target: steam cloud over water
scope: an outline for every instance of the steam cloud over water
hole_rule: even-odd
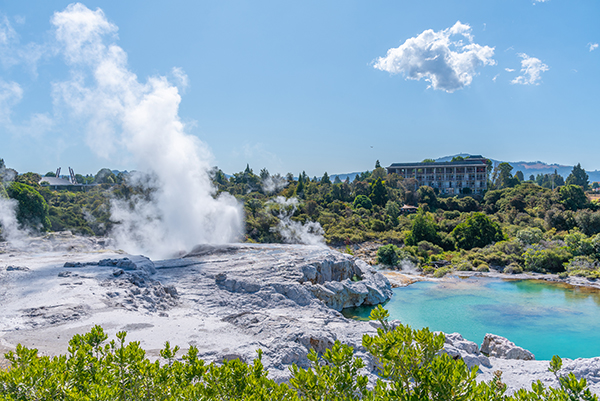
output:
[[[325,245],[324,238],[324,231],[319,222],[308,221],[303,224],[291,219],[297,208],[299,201],[295,198],[287,199],[279,195],[276,199],[270,202],[279,209],[278,217],[280,220],[277,226],[271,229],[276,230],[282,237],[286,243],[314,245]]]
[[[52,22],[62,55],[70,69],[71,80],[54,84],[53,93],[56,104],[66,106],[73,116],[86,122],[87,141],[91,148],[101,156],[107,157],[124,148],[134,157],[137,169],[145,173],[132,176],[133,184],[146,185],[153,189],[150,196],[136,198],[134,203],[113,200],[111,210],[113,220],[120,222],[113,234],[118,246],[132,253],[144,253],[152,257],[167,257],[175,252],[189,250],[199,243],[224,243],[238,240],[243,230],[243,211],[237,201],[228,193],[214,198],[215,191],[209,176],[211,156],[205,145],[196,137],[188,134],[178,115],[178,110],[181,99],[178,88],[162,76],[151,77],[144,83],[127,67],[127,53],[115,43],[118,28],[107,20],[101,9],[93,11],[79,3],[69,5],[64,11],[55,13]],[[175,69],[177,81],[184,86],[188,79],[180,69]]]

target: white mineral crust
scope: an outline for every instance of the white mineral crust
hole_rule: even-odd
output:
[[[361,260],[320,246],[239,244],[220,246],[200,246],[190,253],[173,259],[158,261],[107,249],[110,240],[76,237],[64,232],[31,240],[26,250],[11,249],[7,243],[0,243],[0,355],[15,348],[18,343],[39,350],[42,355],[66,354],[69,339],[75,334],[87,332],[94,325],[101,325],[112,340],[117,332],[126,330],[128,341],[139,341],[149,357],[157,358],[166,340],[184,350],[193,345],[199,348],[201,357],[210,362],[236,358],[251,362],[259,348],[264,351],[263,362],[273,379],[280,381],[289,378],[289,366],[294,363],[304,367],[309,366],[306,356],[311,347],[321,353],[336,340],[354,346],[356,356],[366,358],[368,376],[373,380],[377,371],[376,364],[361,345],[363,333],[375,335],[377,324],[346,319],[339,312],[342,308],[383,302],[393,295],[388,280]],[[469,366],[480,365],[481,380],[490,380],[495,370],[503,370],[503,379],[511,390],[529,385],[537,377],[547,384],[557,385],[552,375],[547,371],[548,362],[502,359],[483,356],[476,344],[455,333],[446,336],[445,351],[455,357],[461,357]],[[600,389],[600,359],[565,360],[564,372],[572,371],[579,377],[586,377],[596,392]]]

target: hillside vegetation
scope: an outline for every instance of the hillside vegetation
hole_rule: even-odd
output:
[[[318,233],[320,225],[327,244],[352,252],[353,245],[369,241],[377,242],[381,247],[378,253],[380,262],[392,266],[410,263],[427,273],[440,276],[453,269],[486,271],[492,268],[511,273],[526,271],[559,273],[563,275],[577,275],[591,279],[600,278],[600,214],[598,202],[589,200],[586,194],[589,184],[585,171],[578,164],[566,180],[556,174],[523,179],[523,173],[512,174],[512,167],[505,162],[489,173],[489,190],[483,195],[463,194],[451,197],[439,195],[436,190],[426,186],[417,187],[415,179],[403,179],[395,174],[389,174],[377,162],[374,170],[358,174],[353,181],[332,180],[326,172],[321,178],[311,178],[302,172],[298,177],[271,175],[265,168],[256,175],[250,167],[229,177],[216,167],[211,173],[217,193],[227,191],[236,197],[244,207],[246,216],[246,241],[263,243],[291,241],[300,238],[282,234],[282,225],[292,230]],[[115,174],[103,168],[95,177],[87,176],[86,181],[99,184],[78,192],[57,191],[38,185],[40,176],[34,173],[12,174],[13,182],[4,178],[3,192],[20,202],[17,217],[22,225],[39,230],[66,230],[85,235],[106,235],[116,223],[110,220],[110,199],[133,199],[133,195],[149,196],[151,189],[129,185],[127,174]],[[418,206],[418,213],[406,215],[401,212],[402,205]],[[11,176],[10,170],[2,166],[3,177]]]

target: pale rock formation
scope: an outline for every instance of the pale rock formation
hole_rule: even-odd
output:
[[[512,342],[505,338],[500,336],[489,333],[485,335],[481,348],[481,352],[489,356],[504,359],[531,360],[535,360],[534,355],[529,351],[517,346]]]
[[[361,345],[363,334],[376,335],[379,322],[363,322],[346,319],[337,311],[345,306],[373,305],[388,299],[392,293],[389,282],[370,266],[350,256],[322,247],[298,245],[263,245],[243,244],[220,246],[201,245],[187,255],[158,261],[104,249],[105,240],[81,238],[64,233],[34,239],[25,250],[11,249],[9,244],[0,244],[0,354],[14,349],[18,343],[39,349],[41,355],[54,355],[67,352],[68,340],[75,334],[88,332],[93,325],[100,324],[112,340],[118,331],[127,330],[127,341],[139,341],[150,358],[158,358],[166,340],[185,349],[193,345],[199,349],[201,358],[209,362],[236,359],[252,362],[259,348],[263,350],[263,363],[271,378],[280,381],[288,380],[291,363],[308,368],[307,354],[312,348],[321,354],[337,340],[354,347],[355,355],[365,360],[366,367],[363,371],[374,384],[378,364]],[[502,378],[511,392],[518,388],[527,387],[536,379],[555,387],[559,384],[548,370],[548,361],[488,358],[479,351],[476,344],[454,333],[446,335],[445,352],[454,357],[461,357],[469,367],[479,365],[479,380],[491,380],[496,369],[504,372]],[[600,392],[600,358],[564,360],[562,375],[572,371],[577,377],[586,377],[593,391]],[[389,326],[396,326],[399,321],[391,321]]]
[[[479,348],[476,343],[465,339],[458,333],[452,333],[448,334],[445,334],[445,343],[442,351],[454,358],[460,357],[465,363],[470,370],[474,366],[480,366],[491,367],[489,359],[479,351]]]

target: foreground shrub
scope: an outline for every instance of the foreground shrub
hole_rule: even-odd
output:
[[[7,371],[0,370],[0,401],[31,400],[251,400],[255,401],[280,400],[337,400],[342,401],[365,400],[400,400],[404,401],[419,400],[470,401],[581,400],[598,401],[597,396],[591,394],[584,379],[579,380],[571,373],[565,377],[557,376],[563,362],[556,356],[552,359],[549,370],[554,373],[559,381],[560,389],[547,388],[539,381],[533,383],[532,390],[518,390],[513,397],[505,395],[506,387],[501,381],[501,372],[489,383],[476,381],[477,366],[469,370],[461,359],[455,360],[442,351],[445,339],[443,334],[434,334],[428,329],[414,330],[402,324],[392,326],[388,321],[388,312],[379,306],[371,312],[371,319],[379,321],[379,327],[375,336],[363,335],[362,345],[377,361],[379,380],[369,389],[367,377],[359,372],[365,365],[362,359],[355,357],[352,347],[337,342],[320,357],[313,349],[308,356],[311,366],[308,370],[292,365],[289,384],[278,384],[268,378],[261,360],[262,352],[258,350],[258,356],[250,365],[239,360],[225,361],[222,365],[208,364],[198,358],[198,349],[192,346],[180,361],[175,359],[179,347],[172,348],[168,342],[160,353],[165,363],[150,362],[137,342],[125,343],[126,332],[117,333],[118,341],[105,342],[107,337],[99,326],[95,326],[88,334],[74,336],[69,345],[68,354],[56,357],[38,356],[36,349],[29,349],[18,345],[16,352],[9,352],[6,356],[12,367]]]

